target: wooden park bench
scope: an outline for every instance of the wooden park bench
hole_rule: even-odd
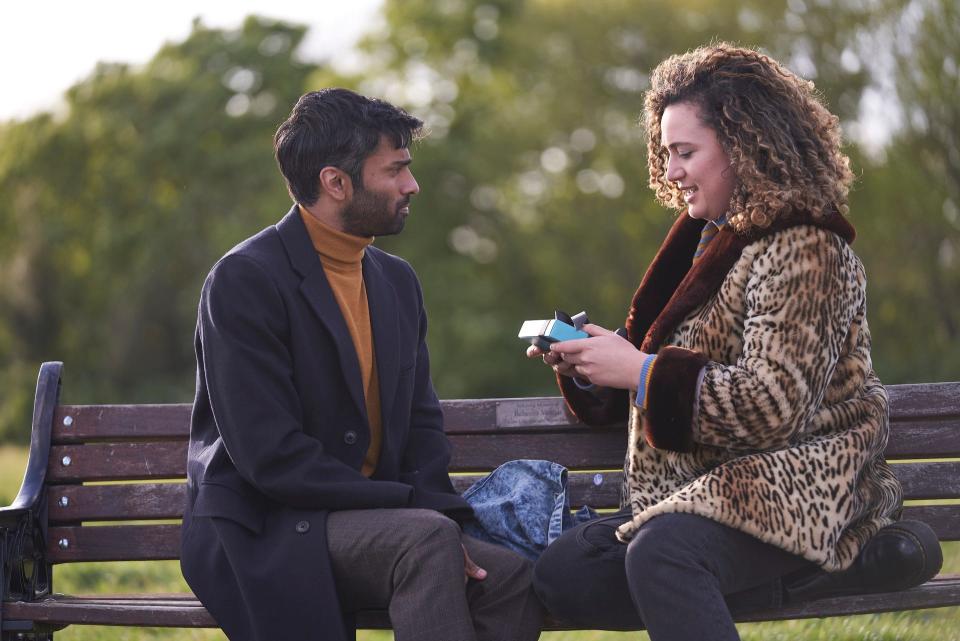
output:
[[[52,639],[53,632],[71,624],[216,628],[216,623],[192,594],[56,594],[52,567],[62,563],[177,559],[179,554],[179,518],[182,513],[190,405],[58,405],[62,364],[50,361],[41,366],[37,388],[29,458],[22,486],[12,506],[0,509],[2,574],[2,639]],[[454,445],[452,468],[456,485],[461,492],[480,476],[509,459],[534,458],[553,460],[568,467],[573,506],[616,507],[626,438],[622,428],[588,429],[569,415],[560,398],[445,400],[446,429]],[[890,460],[910,460],[893,466],[908,499],[960,499],[960,462],[937,460],[960,457],[960,382],[890,386],[892,430],[887,455]],[[738,621],[751,621],[822,617],[960,605],[960,575],[942,575],[907,591],[823,599],[740,615]],[[942,541],[960,540],[960,504],[909,506],[903,516],[928,522]],[[362,628],[387,628],[390,624],[385,612],[369,612],[357,617]],[[570,629],[561,622],[551,621],[547,629]]]

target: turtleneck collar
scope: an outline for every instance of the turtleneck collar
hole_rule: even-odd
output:
[[[326,267],[346,271],[359,269],[367,246],[374,242],[374,237],[362,237],[349,234],[334,228],[322,222],[305,210],[301,204],[298,208],[314,247],[320,256]]]

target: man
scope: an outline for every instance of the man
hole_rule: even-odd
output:
[[[295,204],[282,220],[235,247],[213,267],[202,290],[195,344],[199,370],[188,458],[188,503],[184,517],[181,566],[190,586],[232,640],[345,640],[354,636],[350,613],[365,608],[388,608],[397,641],[522,641],[539,637],[540,607],[530,590],[530,564],[510,551],[463,536],[457,523],[471,517],[470,507],[452,488],[447,471],[450,450],[429,373],[425,315],[419,282],[409,264],[370,245],[374,236],[400,233],[419,187],[410,170],[409,144],[420,135],[422,122],[394,106],[339,88],[304,94],[275,135],[276,158]]]

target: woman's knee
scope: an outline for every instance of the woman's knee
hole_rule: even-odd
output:
[[[706,533],[701,523],[712,523],[702,517],[685,514],[666,514],[654,518],[642,526],[627,546],[625,568],[631,592],[636,596],[648,590],[668,590],[684,577],[693,574],[699,574],[705,570],[706,557],[709,553],[709,541],[704,540]]]
[[[610,618],[636,617],[629,602],[624,567],[625,546],[613,537],[614,528],[607,519],[589,522],[565,533],[545,550],[534,567],[533,582],[535,591],[548,611],[555,617],[571,623],[586,625],[596,625]]]
[[[533,583],[534,589],[544,606],[552,613],[564,612],[575,605],[576,598],[571,588],[575,583],[574,578],[578,573],[577,568],[582,564],[583,554],[571,531],[560,537],[549,546],[538,559],[533,569]]]

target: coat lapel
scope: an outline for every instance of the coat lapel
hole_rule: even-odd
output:
[[[387,422],[390,416],[398,381],[399,351],[399,321],[397,296],[394,289],[384,274],[376,253],[368,248],[363,259],[363,275],[366,291],[374,343],[376,364],[379,386],[382,423],[384,435],[388,433]]]
[[[729,271],[737,261],[748,242],[745,238],[734,233],[729,226],[724,226],[708,246],[697,262],[688,270],[661,312],[650,326],[641,345],[641,350],[649,353],[658,351],[662,344],[685,318],[718,290]],[[696,247],[696,242],[690,252],[691,258]]]
[[[332,337],[351,398],[362,416],[366,419],[366,410],[360,366],[353,342],[340,309],[296,205],[288,213],[276,226],[291,260],[292,267],[302,276],[300,290],[309,306]]]
[[[678,286],[690,268],[693,255],[700,237],[704,222],[682,215],[677,218],[647,270],[634,296],[626,324],[629,338],[634,345],[640,348],[648,331],[665,307]]]

